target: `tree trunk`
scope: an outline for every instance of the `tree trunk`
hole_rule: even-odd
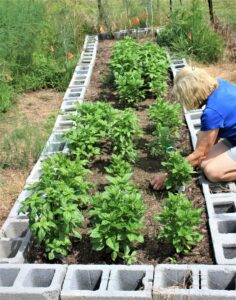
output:
[[[170,0],[170,12],[172,12],[172,0]]]
[[[210,19],[211,22],[214,23],[214,15],[213,8],[213,4],[212,0],[208,0],[209,11]]]
[[[97,0],[98,11],[99,15],[99,21],[101,21],[103,17],[102,2],[102,0]]]

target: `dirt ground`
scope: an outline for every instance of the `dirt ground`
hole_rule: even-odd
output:
[[[21,126],[22,119],[27,118],[29,123],[38,127],[38,130],[44,130],[44,125],[48,118],[53,115],[57,116],[62,100],[63,94],[52,90],[40,90],[38,91],[30,92],[23,94],[17,98],[15,103],[8,112],[4,114],[0,114],[0,143],[3,141],[4,135],[13,131],[16,126]],[[14,169],[12,168],[0,169],[0,226],[2,225],[24,185],[26,179],[33,166],[32,164],[26,169]]]

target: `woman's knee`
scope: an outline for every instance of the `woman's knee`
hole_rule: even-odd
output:
[[[212,182],[218,182],[222,181],[224,176],[223,172],[218,169],[213,165],[215,164],[207,164],[204,169],[204,166],[203,169],[205,175],[208,179],[209,180]]]

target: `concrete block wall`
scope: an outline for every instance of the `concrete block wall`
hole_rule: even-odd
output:
[[[236,264],[236,191],[236,186],[234,182],[224,183],[213,183],[208,181],[204,174],[200,175],[203,193],[205,198],[209,220],[209,224],[213,245],[216,261],[219,264],[223,264],[232,265]],[[202,109],[191,111],[184,110],[186,122],[189,129],[193,147],[194,149],[196,146],[197,138],[197,134],[200,129]],[[178,71],[186,65],[186,61],[184,59],[176,60],[168,56],[173,74],[174,78]]]
[[[0,300],[39,300],[43,299],[54,300],[77,300],[81,299],[86,300],[110,300],[147,300],[185,300],[189,299],[194,300],[233,300],[236,296],[236,266],[188,265],[174,265],[170,264],[162,265],[157,265],[155,268],[151,265],[133,265],[129,266],[119,265],[78,265],[26,264],[0,264]]]

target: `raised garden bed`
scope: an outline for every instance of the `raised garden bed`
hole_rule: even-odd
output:
[[[176,255],[173,247],[164,241],[156,240],[156,236],[159,230],[157,225],[153,218],[154,214],[160,212],[162,203],[167,196],[167,191],[156,192],[151,189],[149,183],[153,175],[161,169],[161,160],[150,157],[146,148],[146,143],[152,139],[150,124],[147,115],[147,110],[155,101],[154,97],[150,96],[137,104],[134,110],[138,118],[139,126],[143,129],[144,133],[138,142],[138,159],[134,167],[134,173],[131,181],[136,185],[141,192],[147,209],[145,216],[144,226],[142,230],[144,237],[144,243],[137,246],[137,264],[153,264],[166,263],[173,261],[177,263],[200,264],[213,264],[213,258],[208,231],[207,219],[205,208],[205,202],[196,175],[187,186],[185,193],[189,200],[191,200],[195,208],[203,208],[199,230],[204,237],[198,245],[192,249],[188,255]],[[123,109],[123,105],[119,104],[117,92],[113,84],[104,79],[111,74],[108,64],[111,54],[111,49],[115,42],[113,41],[105,41],[100,42],[96,61],[91,82],[85,97],[87,101],[104,101],[110,103],[116,108]],[[56,259],[52,262],[61,262],[71,264],[94,264],[113,263],[109,255],[104,252],[98,252],[92,251],[89,237],[85,234],[81,240],[74,239],[72,247],[68,256]],[[107,167],[110,158],[109,147],[103,147],[101,154],[94,159],[89,164],[89,169],[93,172],[89,175],[89,179],[94,185],[96,190],[102,191],[108,182],[105,177],[105,167]],[[187,128],[183,127],[180,133],[180,137],[175,144],[175,148],[188,155],[191,151],[189,135]],[[46,263],[48,260],[42,248],[32,243],[29,258],[30,262]],[[174,100],[171,94],[172,82],[170,78],[169,83],[169,91],[166,99],[173,104]],[[90,226],[89,221],[87,217],[82,234],[86,233]],[[118,258],[117,263],[123,263]]]

